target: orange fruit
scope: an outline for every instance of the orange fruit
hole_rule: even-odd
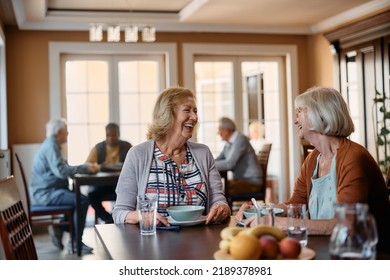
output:
[[[237,260],[256,260],[260,258],[261,252],[261,247],[259,243],[257,238],[255,236],[248,234],[239,234],[232,238],[230,242],[230,246],[229,250],[232,257]]]

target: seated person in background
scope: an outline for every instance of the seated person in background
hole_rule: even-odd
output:
[[[223,116],[219,121],[219,128],[218,133],[226,143],[222,151],[218,157],[216,157],[215,162],[216,166],[219,171],[233,171],[233,180],[229,182],[229,187],[227,191],[228,195],[241,194],[241,193],[254,192],[258,190],[258,186],[262,181],[262,176],[255,152],[246,136],[236,130],[236,126],[233,120]]]
[[[98,165],[100,170],[118,170],[117,167],[124,162],[126,156],[128,151],[132,146],[129,142],[125,141],[119,139],[120,135],[120,131],[119,126],[115,123],[110,123],[105,126],[106,136],[106,140],[95,145],[90,152],[86,162]],[[94,208],[96,216],[106,223],[114,223],[111,214],[107,212],[102,203],[104,201],[116,201],[116,195],[115,191],[116,185],[112,185],[110,186],[103,186],[97,187],[93,186],[89,186],[89,191],[88,195],[91,206]],[[119,164],[118,166],[114,164]]]
[[[301,168],[300,174],[295,182],[293,194],[286,202],[278,207],[286,208],[284,204],[297,203],[306,203],[310,218],[307,222],[308,233],[314,235],[319,234],[330,235],[336,223],[334,216],[334,203],[368,203],[369,211],[376,218],[379,236],[378,250],[390,252],[390,206],[383,176],[375,160],[365,148],[347,138],[354,130],[354,125],[350,116],[348,107],[340,93],[333,88],[317,87],[309,89],[295,98],[296,114],[295,125],[299,126],[299,139],[305,139],[312,144],[315,148],[306,158]],[[276,217],[275,226],[286,230],[286,217]],[[236,216],[237,221],[243,219],[243,210],[251,206],[246,202],[240,209]]]
[[[198,120],[196,101],[196,96],[190,89],[179,87],[173,87],[164,90],[158,97],[154,108],[152,123],[149,128],[147,136],[149,140],[130,149],[124,163],[116,188],[117,198],[113,211],[113,216],[115,224],[126,223],[134,224],[140,222],[137,210],[137,196],[147,193],[158,194],[158,206],[157,223],[169,226],[166,208],[176,205],[200,205],[205,207],[206,224],[213,222],[221,222],[230,217],[231,213],[222,190],[222,182],[218,171],[215,167],[214,159],[210,150],[206,145],[189,141],[192,136]]]
[[[61,151],[61,145],[67,142],[67,138],[68,134],[66,121],[62,119],[50,120],[46,125],[46,139],[40,147],[33,161],[31,186],[30,186],[32,202],[41,205],[70,205],[76,208],[76,194],[69,189],[69,184],[68,177],[78,173],[96,173],[98,169],[94,164],[86,164],[75,166],[71,166],[62,158]],[[85,220],[89,204],[88,197],[81,195],[81,212],[78,214],[82,216],[82,223],[81,228],[77,228],[76,210],[73,217],[75,228],[74,236],[79,232],[83,232],[85,224]],[[54,245],[61,250],[63,249],[62,239],[64,230],[69,230],[58,226],[50,226],[49,231]],[[82,253],[89,253],[94,249],[82,243]],[[71,241],[66,248],[71,251],[72,246]],[[75,243],[73,248],[77,248]]]
[[[257,154],[262,150],[263,146],[266,142],[265,137],[264,139],[265,133],[265,129],[263,124],[257,121],[255,121],[250,123],[249,128],[249,133],[250,143],[255,151],[256,155]]]

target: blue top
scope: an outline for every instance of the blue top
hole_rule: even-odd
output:
[[[317,160],[316,167],[313,173],[312,180],[312,185],[309,200],[309,211],[311,219],[332,219],[334,216],[334,204],[336,201],[336,186],[337,182],[336,173],[336,157],[334,156],[332,160],[331,165],[330,172],[326,175],[322,177],[318,178],[317,174],[318,170],[319,160],[320,155],[318,155]]]
[[[221,171],[231,170],[233,173],[233,179],[238,181],[239,180],[245,180],[251,182],[255,184],[260,183],[263,175],[257,161],[257,157],[253,148],[250,143],[248,138],[241,133],[235,131],[229,140],[225,145],[222,151],[219,156],[215,158],[215,164],[218,170]]]
[[[56,196],[55,191],[64,189],[68,190],[68,177],[77,173],[88,173],[88,165],[71,166],[62,158],[61,147],[56,141],[55,136],[52,136],[45,139],[45,140],[41,145],[33,160],[32,175],[30,190],[32,200],[32,204],[48,205],[53,196]]]

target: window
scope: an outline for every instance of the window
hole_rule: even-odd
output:
[[[105,125],[109,122],[115,122],[120,125],[121,133],[121,139],[127,140],[134,145],[146,140],[147,126],[151,121],[153,106],[158,95],[166,85],[160,82],[165,80],[164,65],[162,56],[147,56],[133,55],[128,57],[117,55],[101,56],[97,57],[85,55],[67,55],[63,57],[65,68],[65,101],[63,105],[67,120],[69,133],[68,140],[68,162],[75,164],[84,162],[91,148],[97,143],[105,139]]]

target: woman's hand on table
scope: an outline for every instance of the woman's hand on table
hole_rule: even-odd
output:
[[[221,203],[217,203],[212,206],[209,213],[206,217],[206,224],[214,223],[218,223],[222,222],[228,218],[231,214],[230,208],[228,205]]]
[[[157,212],[157,217],[156,215],[157,221],[157,226],[162,226],[160,225],[169,226],[169,223],[167,218],[158,213]]]
[[[253,204],[244,202],[246,203],[244,203],[242,204],[239,210],[235,216],[236,217],[234,217],[237,223],[240,224],[245,227],[252,226],[256,225],[257,223],[256,215],[254,215],[248,219],[244,220],[244,216],[243,212],[248,209],[250,209],[254,207]]]
[[[127,215],[125,219],[125,223],[134,224],[140,223],[139,222],[139,216],[138,211],[130,211]],[[165,226],[169,226],[168,219],[160,214],[158,212],[156,215],[156,225],[159,226],[163,225]]]
[[[243,212],[248,209],[253,208],[253,205],[245,202],[245,203],[242,204],[239,210],[235,216],[235,220],[239,223],[240,222],[244,219],[244,215]]]

